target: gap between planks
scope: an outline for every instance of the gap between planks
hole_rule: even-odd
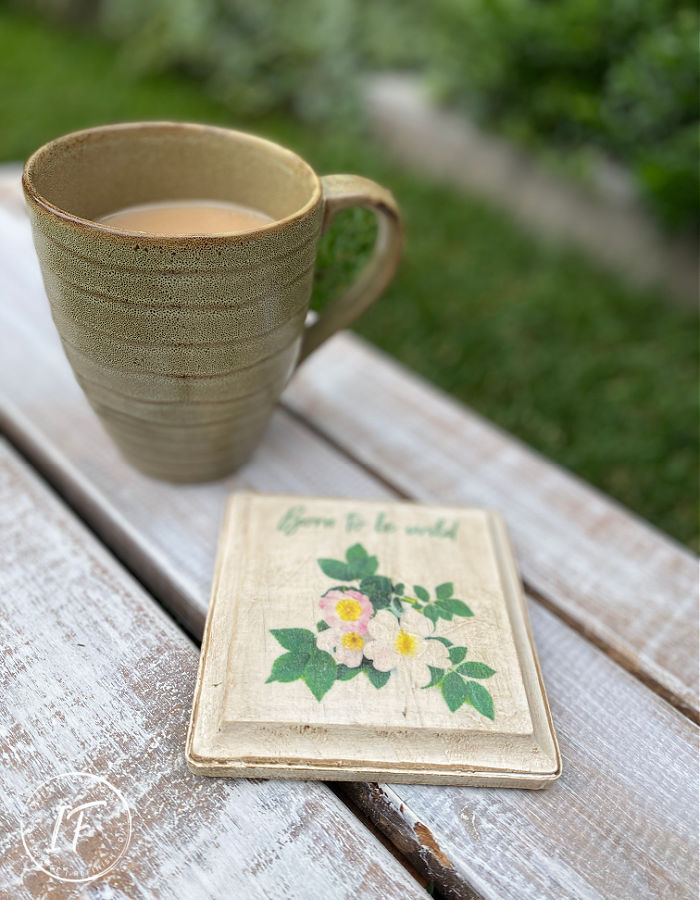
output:
[[[603,652],[619,665],[695,724],[700,724],[700,713],[641,667],[633,665],[633,661],[621,653],[594,630],[587,628],[583,622],[567,614],[565,610],[549,599],[528,579],[522,577],[524,589],[528,595],[543,606],[576,632]],[[377,471],[369,464],[348,450],[347,446],[338,441],[302,413],[287,403],[283,397],[281,403],[284,410],[301,425],[333,447],[336,451],[380,483],[399,498],[415,502],[415,498],[384,474]]]
[[[60,462],[48,452],[36,427],[13,404],[0,401],[0,431],[12,446],[118,562],[136,579],[176,625],[188,635],[199,648],[205,615],[193,614],[186,620],[172,612],[179,607],[173,600],[187,588],[162,573],[169,571],[153,555],[153,548],[145,552],[127,520],[117,514],[114,506],[109,517],[94,515],[94,510],[100,507],[100,498],[87,477],[66,457]],[[351,812],[360,819],[392,854],[411,877],[435,896],[447,900],[480,900],[485,895],[477,891],[473,884],[466,882],[442,849],[434,833],[420,816],[386,784],[368,783],[347,784],[337,782],[327,785]],[[283,408],[281,414],[296,422],[296,417]],[[301,423],[299,427],[313,433],[312,429]],[[376,823],[370,817],[373,811],[376,816]],[[371,809],[375,800],[379,809]]]
[[[590,769],[591,758],[596,758],[594,753],[588,753],[583,761],[583,772],[578,772],[575,765],[566,781],[561,782],[558,792],[535,798],[520,795],[526,792],[505,792],[507,796],[490,793],[471,792],[465,808],[466,792],[460,791],[440,790],[440,808],[433,808],[436,792],[412,790],[401,791],[401,795],[380,785],[377,795],[370,795],[375,785],[360,785],[354,786],[362,789],[354,798],[360,806],[367,809],[379,826],[392,834],[392,839],[403,853],[412,854],[414,859],[438,881],[447,896],[463,897],[466,886],[481,889],[489,896],[504,896],[502,890],[494,894],[485,878],[485,871],[491,872],[496,883],[502,874],[492,870],[500,865],[509,878],[520,872],[521,876],[520,886],[539,884],[541,890],[545,884],[555,890],[554,896],[562,896],[561,874],[568,859],[566,848],[568,841],[553,846],[558,868],[549,873],[548,880],[539,881],[534,870],[524,875],[520,867],[526,862],[516,854],[509,857],[507,843],[497,855],[489,855],[488,847],[482,844],[482,852],[479,852],[479,844],[470,843],[469,837],[473,829],[475,816],[482,819],[485,828],[495,828],[497,823],[497,830],[491,832],[494,841],[500,833],[508,831],[509,817],[516,816],[521,817],[553,815],[556,810],[561,793],[578,789],[585,790],[593,812],[597,807],[596,803],[606,798],[602,806],[610,807],[610,789],[622,789],[622,775],[612,784],[605,780],[606,770],[601,773],[608,789],[605,795],[597,796],[595,792],[596,779],[592,778],[594,771]],[[129,556],[132,565],[141,566],[142,582],[148,583],[151,589],[158,593],[166,604],[174,600],[174,608],[186,616],[192,605],[190,601],[199,595],[199,607],[190,613],[192,623],[198,628],[203,620],[205,604],[203,577],[197,577],[194,566],[171,566],[176,560],[164,558],[162,546],[158,547],[159,541],[150,540],[150,553],[144,557],[143,550],[138,545],[138,515],[134,522],[123,515],[121,496],[108,498],[109,515],[104,517],[105,498],[95,486],[101,484],[104,495],[105,485],[98,477],[93,485],[90,475],[92,469],[75,463],[82,458],[71,452],[70,441],[62,465],[58,465],[52,457],[46,437],[55,436],[50,425],[58,424],[52,420],[46,423],[46,435],[33,421],[44,422],[36,417],[48,411],[29,406],[34,413],[32,421],[28,421],[24,413],[18,413],[14,426],[17,432],[17,439],[24,445],[33,446],[40,458],[42,454],[48,459],[48,469],[58,476],[56,480],[69,488],[71,493],[82,506],[85,515],[98,520],[108,518],[108,523],[104,525],[104,533],[109,535],[108,543],[123,547],[123,552]],[[641,842],[641,847],[644,851],[645,869],[650,865],[649,859],[655,848],[659,847],[665,852],[658,854],[669,862],[668,841],[659,843],[661,832],[656,828],[654,842],[642,840],[642,834],[635,824],[646,808],[641,801],[644,794],[634,796],[639,803],[633,819],[629,802],[626,807],[627,826]],[[645,706],[646,712],[663,720],[664,728],[669,728],[674,735],[681,722],[689,723],[680,716],[675,717],[680,721],[673,723],[672,718],[677,715],[673,709],[663,713],[661,708],[669,706],[650,694]],[[584,866],[584,858],[591,853],[586,851],[581,858],[574,853],[575,860],[566,869],[566,874],[574,879],[572,883],[577,891],[576,896],[584,896],[577,889],[591,876],[590,867]],[[639,689],[639,683],[626,672],[617,672],[615,683],[621,694],[629,699],[646,700]],[[448,856],[452,857],[454,864],[451,870],[451,877],[459,880],[454,891],[444,872],[436,864],[447,858],[438,845],[441,856],[436,855],[435,845],[431,842],[432,833],[425,827],[424,822],[430,823]],[[343,464],[337,468],[336,476],[351,477],[350,469],[360,471],[365,479],[379,485],[375,478],[367,479],[367,471],[362,471],[359,464],[348,465],[347,456],[337,453],[336,457],[339,463],[344,460]],[[574,736],[581,730],[589,742],[596,735],[581,718],[574,723],[563,722],[562,727],[575,727]],[[530,846],[528,854],[539,855],[540,863],[547,853],[546,835],[543,845],[541,829],[538,840]],[[311,433],[305,424],[299,424],[285,411],[278,413],[279,418],[287,420],[287,424],[297,430],[300,441],[304,432]],[[598,651],[577,635],[571,634],[572,639],[579,642],[579,651],[585,655],[585,646],[591,646],[586,660],[591,662]],[[266,477],[271,477],[274,483],[278,477],[273,464],[279,464],[284,460],[275,456],[273,451],[272,462],[267,458]],[[618,668],[611,660],[601,655],[599,662],[611,678],[614,674],[612,670]],[[545,628],[541,636],[546,659],[550,653],[556,653],[557,646],[546,645],[547,632]],[[454,820],[445,822],[442,829],[443,801],[444,797],[444,806],[456,814]],[[522,833],[517,825],[511,829],[511,840],[513,834],[520,835],[527,850],[528,828]],[[556,659],[563,680],[561,688],[566,688],[567,664],[562,666],[562,659]],[[413,797],[411,804],[421,812],[422,822],[416,818],[406,803],[406,797]],[[553,625],[558,619],[540,610],[536,617],[542,624],[549,617]],[[466,831],[460,831],[460,815],[471,811],[471,817],[465,825]],[[625,843],[621,835],[626,833],[624,829],[614,836],[616,849]],[[112,465],[111,453],[106,454],[106,459],[100,458],[98,446],[98,464]],[[582,821],[588,820],[588,812],[577,808],[576,816]],[[392,826],[392,816],[402,816],[400,830]],[[82,421],[79,416],[75,421],[68,416],[66,427],[75,427]],[[310,485],[315,483],[312,474],[302,464],[303,478],[311,478]],[[573,759],[581,763],[577,747],[573,745],[570,749]],[[590,827],[584,832],[599,834],[594,821],[589,821]],[[578,709],[578,704],[572,704],[570,695],[567,701],[569,708],[565,713]],[[575,793],[566,800],[565,808],[575,802],[576,798]],[[669,739],[669,743],[673,743],[674,754],[669,760],[669,764],[676,758],[675,753],[679,747]],[[674,829],[669,831],[669,839],[679,840]],[[611,762],[606,745],[605,760],[609,766]],[[667,731],[663,731],[655,736],[655,740],[663,738]],[[322,442],[331,450],[331,445],[326,436]],[[654,799],[657,804],[662,795],[657,791]],[[637,868],[637,878],[643,877],[643,870]],[[611,740],[610,728],[602,731]],[[554,834],[558,833],[562,827],[558,821]],[[653,782],[648,780],[646,788],[653,788]],[[470,847],[470,852],[461,853],[460,843],[466,851]],[[269,443],[274,447],[276,441],[272,436]],[[559,712],[563,719],[567,719],[562,708]],[[640,748],[639,736],[637,733],[637,752]],[[261,460],[266,460],[266,453],[262,452]],[[362,492],[362,486],[358,481],[358,492]],[[119,535],[120,541],[114,541],[114,535]],[[561,860],[560,853],[565,853],[566,859]],[[564,814],[564,809],[560,809],[556,815]],[[510,864],[498,862],[510,859]],[[207,539],[214,540],[213,532]],[[681,798],[676,794],[674,803]],[[632,688],[633,684],[637,684],[637,691]],[[390,494],[395,496],[396,492],[391,489]],[[565,730],[565,737],[572,738]],[[343,489],[350,490],[349,483]],[[608,851],[614,848],[608,843]],[[161,585],[166,589],[161,594]],[[363,791],[368,792],[366,796],[361,795]],[[589,847],[592,853],[596,847]],[[582,699],[576,694],[577,701]],[[654,777],[659,776],[656,770]],[[621,734],[616,736],[621,740]],[[587,897],[593,895],[585,893]],[[520,842],[516,840],[517,847]]]
[[[83,514],[81,500],[76,497],[71,497],[71,491],[62,491],[61,486],[63,479],[51,477],[51,466],[39,449],[30,448],[13,434],[12,423],[12,415],[7,415],[0,400],[0,443],[4,440],[19,458],[27,464],[45,489],[69,510],[82,525],[100,544],[109,555],[142,587],[153,601],[163,612],[192,643],[199,650],[202,640],[176,616],[171,609],[156,596],[139,571],[131,562],[115,550],[115,544],[106,539],[100,528],[96,528],[93,522]]]
[[[437,826],[441,818],[430,811],[431,793],[427,788],[425,797],[409,789],[398,792],[391,786],[359,783],[335,786],[345,802],[350,797],[355,805],[365,811],[396,846],[402,858],[407,858],[425,873],[428,881],[440,886],[440,894],[451,900],[468,900],[482,896],[503,896],[493,893],[480,868],[484,860],[477,859],[473,868],[467,865],[449,828],[444,835]],[[41,460],[47,456],[46,446],[41,440],[41,433],[33,426],[27,426],[22,415],[15,414],[15,425],[24,456],[38,463],[38,468],[59,474],[57,492],[61,494],[63,485],[68,485],[68,504],[77,509],[81,518],[87,517],[91,522],[100,519],[96,514],[99,491],[95,491],[90,482],[69,460],[63,460],[63,469],[55,464],[44,467]],[[530,815],[527,796],[521,810],[519,795],[529,792],[503,792],[509,797],[498,797],[499,792],[470,792],[468,808],[478,807],[487,825],[494,813],[489,806],[492,796],[497,807],[503,806],[503,812],[495,816]],[[96,533],[117,534],[125,526],[120,542],[108,541],[123,548],[128,569],[139,563],[144,553],[133,541],[134,531],[113,506],[110,516],[101,518],[112,522],[103,529],[91,529]],[[177,581],[171,566],[168,574],[158,573],[159,558],[156,554],[139,579],[151,592],[155,581],[160,592],[165,585],[170,598],[187,589],[189,583]],[[464,791],[452,791],[444,788],[445,808],[459,807]],[[205,605],[191,619],[195,637],[201,631]],[[556,805],[558,794],[546,792],[545,809],[551,803]],[[282,416],[301,431],[303,427],[283,410]],[[638,683],[626,673],[619,672],[621,677]],[[571,790],[573,785],[562,783],[561,790]],[[573,783],[581,774],[572,770]],[[168,597],[162,596],[163,604],[168,605]],[[610,660],[610,668],[618,667]],[[659,706],[669,707],[657,700]],[[679,716],[681,722],[688,721]]]
[[[679,683],[676,691],[673,679],[664,681],[666,672],[653,664],[653,660],[634,653],[634,640],[619,631],[619,622],[611,627],[604,618],[600,621],[594,616],[589,624],[586,619],[572,603],[560,602],[555,595],[549,596],[545,586],[546,580],[542,583],[522,566],[525,587],[542,605],[652,690],[693,722],[700,722],[700,714],[691,691],[684,691]],[[400,479],[391,478],[391,470],[380,471],[374,460],[362,460],[360,453],[348,450],[347,443],[336,440],[331,430],[313,421],[313,413],[300,405],[293,397],[282,397],[282,408],[304,428],[334,448],[338,454],[371,477],[396,496],[411,500],[427,498],[415,492],[405,483],[401,488]],[[2,202],[13,211],[24,213],[18,178],[19,167],[0,167],[0,195],[4,195]],[[135,556],[136,562],[154,575],[153,592],[162,595],[157,563],[136,549]],[[113,532],[121,530],[114,522],[105,527],[104,540],[111,544]],[[190,633],[195,633],[200,623],[186,620],[182,622]],[[168,593],[173,588],[165,582],[165,603],[169,600]],[[341,341],[355,341],[348,336],[341,336]],[[65,473],[57,472],[58,477],[65,479]],[[86,484],[84,488],[90,492],[90,485]],[[118,523],[128,528],[128,523]]]
[[[83,514],[83,507],[79,498],[71,496],[72,491],[63,492],[60,487],[61,479],[52,480],[50,473],[51,468],[41,451],[34,448],[28,449],[25,444],[16,440],[11,430],[12,416],[4,417],[0,408],[0,438],[4,438],[18,456],[27,463],[46,489],[64,505],[99,542],[104,549],[144,590],[153,601],[186,637],[190,639],[198,651],[201,646],[201,630],[189,626],[172,613],[172,609],[154,594],[137,567],[114,549],[116,544],[105,539],[100,529],[95,528],[93,522]],[[327,783],[327,786],[370,833],[389,852],[414,880],[432,896],[440,900],[444,897],[437,884],[419,871],[408,856],[387,837],[357,804],[351,795],[346,792],[342,783]],[[478,894],[473,894],[464,900],[479,900]]]
[[[283,400],[344,444],[352,440],[351,451],[422,503],[453,503],[499,509],[508,520],[524,578],[568,614],[608,642],[635,667],[640,666],[695,711],[700,708],[698,692],[697,556],[606,495],[542,456],[514,437],[353,335],[345,332],[317,351],[291,382]]]
[[[1,786],[5,801],[0,816],[1,853],[0,896],[67,896],[28,864],[19,839],[18,816],[35,780],[75,762],[81,772],[107,761],[119,787],[129,786],[128,801],[134,815],[129,866],[115,868],[105,892],[122,896],[183,896],[185,886],[204,896],[224,896],[225,888],[252,896],[267,896],[276,884],[295,897],[307,897],[312,882],[329,896],[350,898],[356,895],[355,869],[374,897],[426,896],[418,883],[366,833],[355,812],[320,785],[199,779],[187,773],[180,749],[188,716],[181,685],[192,687],[196,650],[142,590],[36,472],[4,442],[0,440],[0,462],[4,523],[9,528],[6,546],[8,609],[20,624],[14,647],[11,640],[7,651],[19,661],[15,679],[8,669],[8,701],[18,715],[7,725],[16,741],[2,744],[6,765]],[[78,635],[86,642],[63,675],[52,670],[50,647],[63,646],[68,654]],[[154,716],[164,722],[170,712],[169,727],[153,729]],[[108,703],[126,686],[123,705]],[[298,882],[299,860],[306,861],[305,880]],[[254,852],[246,852],[245,843],[256,832]],[[106,661],[100,649],[108,645],[116,652]],[[140,625],[143,639],[133,641],[134,625]],[[57,712],[60,728],[55,732],[55,716],[45,716],[46,710]],[[3,891],[17,878],[16,891]],[[85,713],[97,729],[86,728]],[[113,602],[100,606],[106,592]],[[140,684],[139,675],[156,675]],[[45,690],[31,690],[45,681]]]

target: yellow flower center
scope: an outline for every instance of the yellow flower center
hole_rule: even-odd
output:
[[[344,634],[341,640],[341,643],[344,648],[355,651],[364,649],[364,640],[360,634],[355,632],[350,632]]]
[[[346,598],[339,601],[336,606],[336,611],[340,619],[344,621],[356,621],[360,616],[362,612],[362,606],[357,600],[350,598]]]
[[[395,647],[396,651],[403,656],[414,656],[418,645],[418,640],[412,635],[402,630],[401,630],[396,638]]]

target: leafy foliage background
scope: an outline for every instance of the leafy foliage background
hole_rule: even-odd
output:
[[[425,75],[437,96],[522,143],[568,156],[573,168],[582,168],[597,151],[621,161],[635,174],[640,190],[663,222],[675,229],[697,229],[699,222],[698,6],[686,0],[463,0],[332,0],[296,0],[286,3],[265,0],[18,0],[15,4],[83,24],[123,43],[126,66],[131,73],[181,67],[199,78],[207,93],[245,117],[288,109],[303,119],[343,118],[347,127],[357,116],[357,86],[364,71],[385,68],[410,68]]]
[[[402,207],[406,228],[406,250],[399,272],[382,299],[357,321],[355,330],[389,354],[547,456],[603,490],[696,551],[698,546],[697,312],[665,302],[663,291],[638,289],[572,249],[540,240],[500,210],[443,184],[402,169],[362,131],[360,119],[347,112],[355,101],[348,95],[347,106],[304,120],[290,107],[242,116],[233,104],[214,99],[203,73],[189,73],[184,63],[147,61],[139,62],[136,38],[122,41],[106,38],[93,23],[97,0],[85,0],[87,20],[75,0],[39,1],[61,15],[59,19],[0,6],[0,160],[24,160],[37,146],[63,133],[111,121],[166,118],[207,122],[257,132],[296,150],[320,172],[360,172],[391,188]],[[342,212],[320,244],[312,305],[320,309],[351,281],[368,255],[374,236],[373,217],[363,209]],[[390,14],[384,33],[374,32],[388,65],[396,65],[394,53],[421,50],[405,38],[417,6],[407,0],[396,18],[384,0],[362,13]],[[324,79],[310,85],[324,100]]]

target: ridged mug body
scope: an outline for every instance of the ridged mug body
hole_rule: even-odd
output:
[[[248,235],[165,238],[122,233],[85,220],[119,206],[119,191],[104,190],[96,205],[87,198],[75,201],[81,216],[59,214],[24,179],[35,244],[55,324],[76,377],[91,404],[126,459],[144,473],[167,480],[191,482],[219,478],[241,465],[257,447],[272,411],[297,362],[310,298],[317,245],[323,218],[321,193],[294,155],[276,157],[271,150],[272,161],[288,169],[284,178],[291,186],[288,200],[270,197],[275,185],[251,186],[250,197],[278,219],[273,226]],[[138,148],[129,161],[129,140],[118,142],[105,152],[121,160],[116,178],[129,181],[123,202],[163,197],[178,188],[176,172],[162,179],[155,190],[128,169],[139,166]],[[184,178],[177,196],[198,196],[198,191],[225,198],[226,146],[220,133],[211,159],[221,159],[221,171],[212,178]],[[192,130],[183,135],[191,153],[217,129],[198,131],[196,126],[173,126]],[[191,162],[181,160],[173,144],[167,160],[185,174]],[[79,159],[66,167],[79,178]],[[303,199],[301,210],[279,216]],[[264,165],[249,176],[265,179]],[[100,156],[93,151],[87,157],[96,161]],[[75,150],[81,152],[78,132]]]

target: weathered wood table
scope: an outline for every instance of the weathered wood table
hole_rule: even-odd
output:
[[[16,898],[52,896],[215,898],[223,897],[402,898],[425,896],[504,898],[680,898],[697,896],[697,568],[692,554],[350,335],[339,335],[315,354],[294,377],[255,460],[223,483],[176,487],[143,478],[121,461],[73,379],[50,318],[20,193],[18,169],[5,169],[0,180],[0,312],[1,422],[7,438],[0,448],[0,603],[3,638],[0,797],[0,896]],[[545,792],[370,784],[259,782],[195,778],[184,767],[184,739],[224,497],[238,488],[275,492],[461,503],[499,508],[509,521],[527,589],[533,626],[564,761],[563,778]],[[28,797],[46,778],[77,769],[105,777],[128,798],[134,831],[126,856],[103,878],[83,886],[62,885],[37,869],[23,849],[19,826]]]

